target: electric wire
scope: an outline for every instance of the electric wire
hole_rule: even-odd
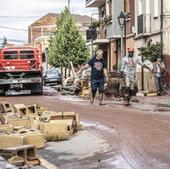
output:
[[[30,31],[35,32],[42,32],[41,30],[33,30],[36,29],[41,29],[39,28],[34,28],[31,30],[24,29],[11,27],[5,26],[0,26],[1,29],[7,29],[19,31],[32,32]],[[53,33],[55,31],[49,31],[43,30],[43,32],[45,32],[49,33]]]

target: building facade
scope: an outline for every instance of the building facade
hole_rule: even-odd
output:
[[[60,16],[60,14],[53,13],[49,13],[39,19],[33,23],[28,27],[28,41],[32,46],[37,47],[42,50],[42,52],[46,53],[46,48],[48,48],[49,44],[49,40],[51,35],[57,28],[56,24],[58,16],[59,18]],[[86,38],[86,30],[88,29],[91,22],[91,17],[85,15],[81,16],[83,15],[72,14],[73,18],[75,19],[76,25],[78,29],[82,34],[84,38],[85,40]],[[45,62],[43,64],[43,69],[46,70],[51,66],[49,65],[48,64],[48,58],[46,54]],[[94,21],[96,20],[94,19],[93,19]]]
[[[121,31],[120,26],[117,19],[121,11],[122,11],[128,15],[126,19],[124,33],[125,36],[126,34],[126,39],[124,36],[124,54],[126,54],[127,48],[134,48],[135,46],[134,40],[133,37],[134,36],[133,31],[135,20],[135,16],[134,18],[135,12],[135,5],[134,0],[86,0],[86,7],[97,7],[99,12],[99,22],[100,24],[98,33],[99,33],[98,39],[97,39],[95,43],[101,48],[104,50],[104,56],[107,62],[108,68],[111,73],[116,68],[117,70],[120,69],[121,53]]]
[[[56,23],[58,17],[60,17],[60,14],[53,13],[49,13],[39,19],[33,23],[28,27],[28,42],[33,45],[36,46],[37,46],[41,45],[43,52],[47,46],[48,48],[48,41],[50,37],[50,36],[56,29],[57,28]],[[74,19],[75,19],[76,25],[78,29],[82,34],[84,38],[85,40],[86,38],[86,31],[88,28],[91,22],[91,17],[85,15],[81,16],[83,15],[72,14]]]
[[[145,46],[149,43],[154,43],[159,42],[163,44],[163,47],[162,56],[164,60],[166,68],[166,81],[168,86],[170,86],[170,47],[169,43],[170,37],[170,2],[167,0],[154,0],[150,1],[146,0],[136,0],[135,3],[135,31],[135,47],[137,54],[138,52],[138,48]]]
[[[122,10],[127,16],[124,28],[124,53],[126,54],[128,48],[135,48],[135,53],[139,58],[139,48],[144,47],[148,45],[148,43],[153,43],[160,42],[163,44],[163,48],[162,55],[165,63],[166,69],[166,81],[170,86],[170,48],[169,44],[170,38],[170,0],[151,0],[153,1],[147,0],[86,0],[86,7],[97,7],[99,12],[99,20],[104,20],[104,26],[100,26],[99,29],[100,29],[99,34],[103,31],[105,36],[103,37],[110,41],[106,44],[99,44],[104,47],[107,52],[108,67],[110,71],[113,71],[113,65],[118,70],[120,66],[119,66],[121,58],[120,43],[120,34],[121,36],[120,27],[117,18]],[[142,79],[142,71],[141,67],[137,67],[137,80],[138,88],[146,90],[152,90],[153,86],[154,85],[150,85],[149,79],[146,77],[149,72],[145,69],[144,79]],[[141,81],[145,80],[143,85]],[[102,13],[103,18],[100,17]],[[152,81],[153,84],[153,78]]]

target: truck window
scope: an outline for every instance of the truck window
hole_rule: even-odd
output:
[[[17,51],[5,51],[3,52],[4,58],[5,59],[7,60],[8,59],[17,59],[18,58],[17,53]]]
[[[20,51],[20,59],[34,59],[34,51],[32,50],[28,50],[30,51],[23,50],[25,51]]]

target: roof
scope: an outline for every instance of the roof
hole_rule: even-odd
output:
[[[29,27],[34,26],[50,25],[55,25],[56,23],[57,18],[61,15],[60,14],[54,13],[49,13],[47,14],[36,21],[29,26]],[[91,17],[90,17],[86,15],[84,15],[72,14],[73,18],[75,19],[76,23],[83,24],[90,24],[91,22]],[[94,18],[93,21],[95,20]]]

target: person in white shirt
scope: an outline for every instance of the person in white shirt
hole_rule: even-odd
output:
[[[141,65],[141,66],[146,68],[149,69],[148,66],[147,66],[137,58],[134,55],[134,49],[132,49],[128,48],[128,55],[123,58],[122,57],[121,70],[121,74],[123,78],[124,76],[125,86],[125,95],[124,99],[125,103],[127,101],[129,102],[130,100],[130,96],[131,98],[134,88],[136,72],[136,68],[137,64]]]

